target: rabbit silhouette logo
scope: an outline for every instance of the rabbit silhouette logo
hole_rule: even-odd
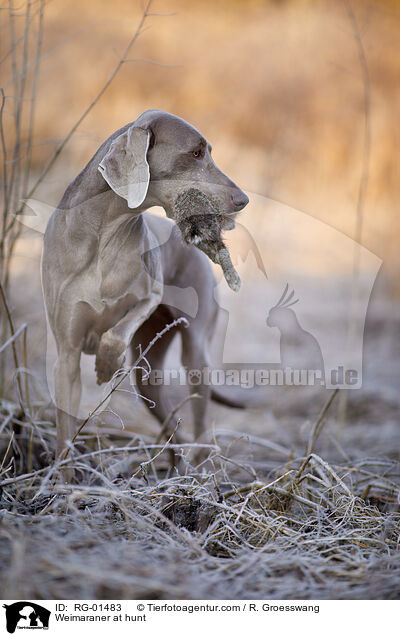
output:
[[[285,369],[295,370],[301,373],[313,372],[317,374],[321,382],[324,382],[324,362],[321,348],[316,338],[309,332],[302,327],[295,311],[291,308],[298,303],[300,299],[294,299],[295,293],[293,289],[289,294],[289,286],[287,283],[279,300],[269,311],[266,321],[268,327],[277,328],[280,332],[280,366]]]
[[[45,608],[39,605],[29,601],[21,601],[9,605],[5,604],[3,606],[6,611],[6,626],[8,633],[13,634],[16,629],[48,629],[49,619],[51,612]]]

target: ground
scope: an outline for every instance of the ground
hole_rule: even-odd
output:
[[[225,598],[316,599],[391,599],[400,597],[399,510],[399,398],[396,386],[399,370],[398,321],[378,279],[371,300],[365,332],[364,387],[359,391],[339,392],[323,417],[318,418],[332,391],[285,388],[260,408],[241,411],[213,405],[210,417],[209,459],[198,468],[190,464],[190,445],[182,448],[179,472],[169,470],[169,455],[162,443],[154,448],[157,425],[147,410],[124,393],[119,398],[119,418],[100,428],[98,420],[89,424],[75,455],[79,483],[67,486],[60,483],[52,463],[55,443],[54,408],[38,398],[34,419],[22,414],[15,401],[2,403],[0,414],[3,457],[13,425],[16,437],[3,462],[0,537],[2,598],[88,598],[219,599]],[[17,318],[27,299],[12,299]],[[190,434],[189,413],[184,414],[182,426]],[[37,357],[37,382],[44,383]],[[14,452],[16,464],[7,465]]]

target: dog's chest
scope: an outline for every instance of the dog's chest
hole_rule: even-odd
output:
[[[161,267],[158,251],[153,249],[154,241],[142,224],[121,223],[99,235],[97,248],[93,253],[79,279],[79,288],[70,289],[73,299],[79,298],[79,308],[76,313],[77,320],[98,333],[102,333],[114,325],[139,303],[160,295]]]
[[[151,286],[151,282],[141,263],[127,258],[124,263],[118,262],[113,263],[111,268],[105,268],[103,263],[99,263],[97,275],[97,290],[98,296],[103,304],[115,304],[120,298],[121,300],[128,294],[139,300],[144,296],[146,296]]]
[[[140,296],[140,289],[146,276],[146,270],[142,256],[146,249],[146,234],[140,221],[128,217],[106,228],[99,240],[96,267],[96,275],[98,291],[101,300],[105,301],[109,300],[113,302],[118,298],[132,291],[138,291]]]
[[[95,286],[97,299],[103,307],[114,307],[119,304],[126,308],[127,297],[134,303],[147,298],[152,295],[155,286],[159,286],[162,277],[160,260],[158,250],[154,250],[154,238],[140,219],[135,222],[121,222],[115,227],[111,228],[100,237],[97,256],[93,264],[95,269],[93,273],[96,282]]]

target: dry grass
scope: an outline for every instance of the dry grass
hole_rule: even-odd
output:
[[[306,457],[294,455],[291,449],[254,436],[217,432],[208,448],[208,460],[195,469],[190,463],[190,445],[180,447],[181,474],[168,469],[166,446],[156,445],[157,459],[151,459],[155,449],[154,441],[136,436],[127,443],[108,434],[101,437],[89,430],[83,435],[84,446],[69,459],[76,466],[80,483],[64,486],[58,479],[58,467],[48,463],[55,449],[55,428],[51,421],[20,421],[17,406],[3,401],[0,418],[2,451],[0,549],[2,598],[119,598],[196,599],[215,598],[399,598],[400,573],[400,518],[398,502],[400,475],[398,463],[391,460],[368,458],[339,465],[329,464],[314,452]],[[34,471],[25,475],[31,446]],[[13,442],[5,452],[13,426]]]

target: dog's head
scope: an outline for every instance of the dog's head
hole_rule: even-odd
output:
[[[216,166],[211,156],[211,146],[199,131],[182,119],[163,111],[151,110],[144,113],[113,140],[106,154],[99,165],[99,170],[112,189],[120,196],[125,198],[130,208],[146,208],[156,205],[162,206],[170,218],[174,218],[174,208],[178,195],[192,188],[201,191],[210,201],[213,207],[222,217],[226,218],[226,229],[233,225],[232,221],[237,213],[248,204],[248,196]]]

